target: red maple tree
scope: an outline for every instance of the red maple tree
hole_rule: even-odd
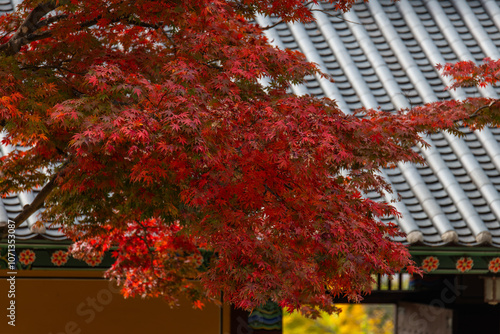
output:
[[[456,129],[460,120],[482,125],[496,122],[496,100],[475,99],[459,102],[448,101],[391,114],[375,110],[364,111],[365,117],[343,114],[332,100],[287,94],[290,83],[301,83],[307,75],[322,74],[298,52],[273,48],[263,34],[263,28],[251,23],[256,14],[280,16],[284,22],[314,20],[307,3],[297,0],[184,1],[124,0],[25,0],[16,12],[0,17],[0,125],[3,132],[2,144],[17,148],[0,160],[0,193],[5,194],[43,187],[35,200],[14,219],[17,225],[44,206],[38,220],[58,222],[75,242],[72,248],[74,256],[99,255],[111,249],[117,261],[106,274],[122,284],[125,296],[161,296],[174,305],[180,296],[187,296],[198,306],[223,292],[226,301],[248,310],[270,299],[290,309],[337,311],[331,297],[341,295],[358,301],[362,291],[370,291],[371,274],[392,274],[401,270],[415,271],[406,247],[390,239],[400,233],[396,226],[380,223],[380,217],[398,214],[390,204],[374,202],[362,196],[363,192],[390,190],[377,171],[401,162],[423,162],[411,147],[425,143],[419,134],[440,129]],[[468,63],[443,68],[457,79],[457,85],[491,83],[497,80],[498,63],[489,60],[482,68]],[[339,10],[348,10],[353,0],[333,1]]]

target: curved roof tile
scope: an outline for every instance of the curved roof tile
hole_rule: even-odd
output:
[[[327,16],[323,11],[333,10],[331,5],[323,3],[314,9],[323,10],[315,13],[317,25],[309,35],[309,41],[295,31],[306,31],[307,27],[297,23],[280,27],[281,35],[295,36],[295,40],[286,40],[294,48],[300,48],[310,60],[315,62],[333,76],[343,99],[349,107],[345,112],[351,112],[361,105],[368,108],[381,106],[383,110],[392,110],[450,98],[461,99],[468,96],[483,96],[496,97],[500,89],[489,87],[482,89],[471,87],[454,91],[444,89],[449,82],[434,69],[435,64],[463,60],[481,61],[485,57],[500,58],[500,9],[497,1],[415,1],[401,0],[395,4],[371,0],[368,4],[358,3],[348,14]],[[465,129],[468,137],[461,139],[446,133],[432,135],[427,140],[433,145],[428,149],[418,148],[427,161],[427,166],[398,165],[396,169],[383,171],[402,199],[396,206],[405,216],[397,222],[408,236],[406,241],[410,243],[422,242],[428,245],[441,245],[452,243],[471,246],[485,244],[500,246],[500,174],[500,148],[498,144],[500,131],[493,129],[472,132]],[[307,82],[308,93],[320,96],[326,95],[325,91],[311,90],[313,83]],[[329,56],[328,65],[323,67],[325,54]],[[334,57],[324,47],[326,41]],[[421,232],[416,238],[411,232]],[[393,199],[387,193],[385,200]]]

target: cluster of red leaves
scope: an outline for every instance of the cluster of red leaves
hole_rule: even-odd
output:
[[[125,295],[164,296],[172,303],[185,294],[197,305],[224,292],[225,300],[248,310],[271,299],[289,309],[316,307],[331,312],[336,310],[331,296],[346,296],[358,301],[363,291],[370,291],[371,274],[392,274],[403,269],[414,272],[407,249],[390,238],[400,233],[396,227],[379,222],[381,217],[398,214],[390,204],[374,202],[361,196],[367,190],[390,190],[378,174],[381,168],[404,162],[423,162],[411,147],[424,143],[419,133],[457,127],[455,121],[467,118],[484,101],[446,102],[394,114],[371,110],[363,117],[343,114],[332,100],[292,96],[286,92],[290,83],[302,83],[306,75],[319,74],[315,66],[307,62],[300,53],[271,47],[260,28],[247,20],[258,13],[279,15],[286,21],[312,21],[310,9],[301,1],[219,1],[197,0],[181,1],[128,0],[82,1],[60,2],[56,16],[40,28],[46,37],[23,46],[15,56],[0,57],[0,74],[5,84],[0,87],[0,121],[5,135],[2,143],[18,148],[0,158],[0,193],[28,190],[46,183],[56,175],[57,186],[46,199],[42,219],[61,223],[76,242],[74,253],[99,253],[113,246],[117,261],[107,274],[123,284]],[[21,10],[0,20],[0,32],[7,41],[38,1],[24,1]],[[207,271],[197,271],[191,256],[198,254],[197,246],[215,253]],[[339,9],[348,8],[353,1],[338,1]],[[269,86],[261,86],[262,78],[268,78]],[[197,278],[201,285],[192,285],[192,278]]]
[[[443,65],[438,65],[437,69],[442,71],[443,76],[451,76],[454,80],[454,83],[449,88],[453,89],[461,87],[474,86],[484,87],[488,85],[495,85],[500,79],[500,60],[493,60],[489,58],[485,58],[482,64],[478,65],[471,61],[463,61],[452,64],[453,63],[447,63]]]
[[[498,126],[500,122],[500,101],[494,98],[468,98],[462,101],[444,101],[419,108],[424,112],[437,109],[443,112],[444,118],[452,114],[451,120],[460,120],[462,124],[467,125],[473,129],[480,129],[485,126],[489,125]],[[500,80],[500,60],[493,60],[489,58],[485,58],[482,64],[478,65],[470,61],[462,61],[454,64],[448,63],[441,65],[437,65],[437,69],[442,71],[442,75],[451,77],[453,82],[447,89],[458,89],[464,87],[477,86],[482,88],[496,85]]]
[[[171,305],[178,305],[178,295],[187,296],[197,306],[203,306],[201,299],[207,299],[200,288],[200,284],[195,281],[198,276],[200,266],[203,262],[203,258],[198,248],[188,235],[181,234],[182,228],[177,221],[172,224],[166,224],[159,219],[154,218],[140,222],[128,222],[125,226],[117,227],[105,226],[102,232],[94,237],[83,237],[78,228],[67,229],[67,235],[77,240],[70,248],[70,252],[75,258],[84,259],[89,256],[102,257],[106,251],[112,249],[112,253],[116,260],[110,269],[106,272],[106,277],[116,280],[118,284],[122,286],[122,292],[125,297],[139,296],[143,297],[150,296],[156,297],[161,296]]]

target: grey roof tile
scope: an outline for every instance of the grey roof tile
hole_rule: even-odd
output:
[[[447,98],[462,98],[466,96],[497,96],[493,89],[478,89],[472,87],[452,92],[443,90],[448,81],[440,78],[433,66],[437,63],[469,59],[478,60],[485,56],[500,58],[497,48],[500,44],[500,11],[496,1],[402,1],[389,5],[372,0],[369,4],[359,3],[354,6],[354,10],[343,15],[345,23],[326,24],[322,27],[323,35],[327,29],[334,29],[327,35],[338,35],[337,43],[328,43],[335,53],[344,48],[346,57],[340,64],[348,80],[342,83],[342,95],[348,84],[352,86],[364,106],[371,108],[381,105],[389,110]],[[496,189],[500,189],[500,149],[497,141],[500,140],[500,130],[496,129],[474,132],[465,140],[455,138],[448,134],[439,134],[428,139],[436,147],[429,150],[421,150],[430,167],[401,165],[397,168],[385,171],[388,178],[401,196],[401,203],[423,233],[423,244],[441,245],[451,242],[466,245],[477,245],[481,242],[491,240],[492,245],[500,246],[499,231],[500,197]],[[361,26],[349,22],[362,22]],[[452,231],[457,237],[449,236]]]

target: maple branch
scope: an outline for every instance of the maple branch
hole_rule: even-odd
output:
[[[265,30],[271,29],[284,22],[286,22],[282,19],[279,20],[279,21],[274,24],[273,24],[269,26],[263,27],[260,29]],[[308,7],[310,5],[314,3],[315,2],[311,1],[304,4],[303,5],[304,7]],[[311,8],[310,10],[312,11]]]
[[[37,5],[28,15],[27,17],[14,34],[8,41],[0,46],[0,53],[4,53],[5,56],[12,56],[17,54],[21,49],[21,47],[34,41],[44,39],[52,36],[52,31],[48,30],[43,32],[35,32],[43,27],[47,26],[69,16],[65,14],[54,15],[44,20],[41,20],[45,15],[68,2],[63,0],[50,0],[50,1]],[[121,16],[111,22],[114,23],[125,19],[127,23],[134,25],[157,30],[161,28],[162,32],[163,23],[155,24],[149,24],[131,16],[127,17]],[[96,24],[101,17],[100,16],[92,20],[79,24],[82,29]]]
[[[48,196],[57,186],[56,180],[65,173],[65,167],[68,165],[69,161],[66,161],[61,167],[57,173],[53,175],[47,184],[41,190],[30,204],[24,206],[22,210],[13,220],[16,228],[20,225],[34,213],[38,210],[43,207],[45,201]],[[7,225],[0,230],[0,234],[2,237],[2,239],[6,237],[7,233]]]
[[[328,16],[331,17],[339,19],[341,21],[348,22],[354,24],[363,25],[363,24],[359,22],[355,22],[341,17],[342,13],[343,12],[337,12],[334,14],[330,13],[328,10],[320,9],[310,9],[311,12],[319,12],[323,13]],[[268,30],[273,28],[284,22],[286,22],[282,19],[280,20],[274,24],[261,28],[263,30]],[[305,4],[303,5],[306,6],[306,7],[314,3],[312,1]]]
[[[69,73],[78,75],[83,76],[86,74],[82,72],[76,72],[65,67],[60,65],[46,65],[38,66],[34,65],[30,65],[28,66],[21,67],[18,69],[23,70],[30,70],[34,72],[41,69],[50,69],[55,70],[68,72]]]
[[[469,116],[469,118],[473,118],[477,116],[479,113],[481,111],[488,108],[488,109],[492,107],[496,102],[498,102],[497,100],[493,100],[491,103],[485,106],[483,106],[479,108],[473,113]]]
[[[58,1],[52,0],[38,5],[33,9],[9,41],[1,45],[0,46],[0,53],[4,53],[7,56],[12,56],[18,53],[22,46],[30,42],[38,40],[50,36],[50,32],[46,31],[41,33],[35,34],[36,31],[46,24],[40,19],[63,4],[63,1]]]
[[[333,14],[326,10],[322,9],[311,9],[312,12],[316,11],[317,12],[321,12],[330,17],[338,19],[341,21],[352,23],[352,24],[363,25],[363,23],[357,22],[343,18],[342,16],[341,18],[342,13],[341,12],[337,12],[334,14]]]
[[[465,120],[470,119],[477,117],[482,110],[491,108],[492,106],[498,102],[500,101],[498,100],[494,100],[487,105],[481,107],[476,110],[470,115],[467,117],[462,118],[455,121],[453,122],[456,123],[461,122]]]
[[[64,14],[61,14],[57,15],[51,16],[44,20],[39,23],[40,27],[47,26],[58,21],[62,19],[68,18],[68,15]]]
[[[285,200],[278,194],[266,184],[264,184],[264,186],[265,190],[269,191],[278,201],[279,202],[283,204],[286,208],[295,212],[298,212],[294,208],[289,206]]]
[[[151,265],[153,269],[155,268],[155,264],[153,250],[154,248],[150,246],[148,241],[147,238],[148,232],[146,227],[140,222],[138,222],[138,225],[142,228],[144,233],[142,234],[141,238],[145,244],[148,251],[148,253],[151,263]],[[159,278],[155,270],[153,270],[153,275],[158,278]]]
[[[21,47],[31,42],[47,38],[52,36],[52,31],[48,30],[43,32],[35,32],[45,26],[47,26],[69,16],[65,14],[54,15],[44,20],[41,20],[45,15],[68,2],[63,0],[52,0],[47,2],[39,4],[32,10],[13,36],[8,41],[0,46],[0,53],[4,53],[5,56],[12,56],[16,54],[20,51]],[[133,24],[144,27],[158,29],[159,25],[148,24],[128,17],[127,22]],[[101,17],[100,16],[92,20],[81,23],[79,28],[86,28],[96,24]],[[124,17],[120,17],[112,22],[118,22]]]
[[[268,30],[273,28],[284,22],[283,20],[280,20],[274,24],[273,24],[269,26],[263,27],[260,29],[264,30]]]
[[[3,39],[15,31],[15,29],[13,30],[11,30],[4,33],[0,38],[1,39]]]
[[[122,16],[117,19],[117,23],[120,19],[126,19],[127,22],[133,25],[139,26],[141,27],[153,29],[155,30],[163,28],[164,26],[163,22],[161,22],[157,24],[152,24],[144,22],[134,16],[127,16],[129,17]]]
[[[176,44],[172,38],[165,30],[166,29],[160,29],[160,30],[162,33],[167,39],[171,44],[173,48],[174,52],[174,55],[177,55],[178,49],[177,45]]]

